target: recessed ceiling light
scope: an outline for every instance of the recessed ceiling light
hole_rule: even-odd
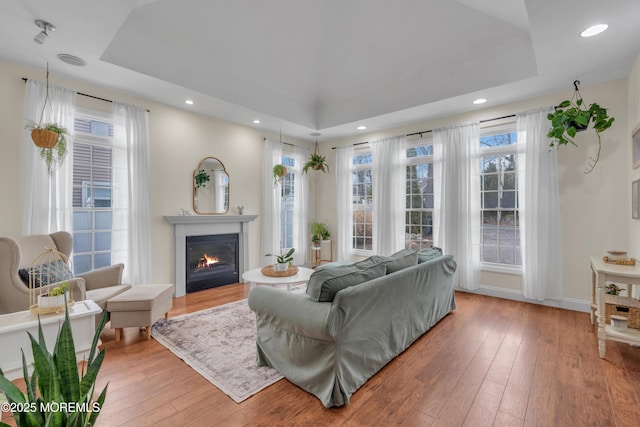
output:
[[[580,33],[580,36],[585,38],[587,37],[591,37],[599,34],[607,30],[608,26],[607,24],[598,24],[587,28]]]
[[[367,128],[366,126],[362,125],[360,126],[359,126],[355,129],[360,130],[366,130]]]
[[[256,124],[260,124],[260,120],[256,119],[252,121],[254,122],[252,123]]]
[[[186,99],[188,100],[185,100],[185,103],[189,105],[193,105],[194,103],[194,101],[190,99]]]
[[[487,99],[485,98],[479,98],[475,100],[474,99],[473,104],[477,105],[486,103],[487,101]]]

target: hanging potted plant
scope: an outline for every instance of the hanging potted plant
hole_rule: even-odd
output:
[[[552,138],[551,147],[558,147],[562,145],[566,145],[570,143],[577,146],[573,139],[579,131],[585,130],[591,124],[597,136],[598,148],[595,157],[590,157],[588,163],[585,173],[590,173],[598,162],[601,150],[601,140],[600,133],[603,132],[611,126],[615,119],[608,116],[607,109],[600,106],[596,103],[592,103],[587,108],[579,92],[578,85],[581,83],[577,80],[573,82],[575,90],[573,96],[570,100],[565,100],[555,107],[555,111],[547,116],[551,123],[551,127],[548,132],[547,137]]]
[[[49,90],[49,70],[47,63],[46,80],[46,94],[39,122],[31,122],[26,125],[26,129],[31,130],[31,137],[35,144],[39,149],[41,158],[45,161],[49,175],[53,175],[57,169],[62,163],[67,153],[67,141],[66,136],[68,132],[66,128],[56,123],[43,123],[45,109],[49,100],[48,92]]]
[[[284,165],[280,164],[276,164],[273,168],[273,172],[274,184],[275,185],[282,181],[287,174],[287,169]]]
[[[317,140],[316,139],[315,149],[313,154],[311,154],[310,158],[303,167],[303,173],[307,173],[308,169],[311,168],[315,170],[320,170],[325,173],[330,169],[326,162],[326,156],[323,156],[319,153]]]

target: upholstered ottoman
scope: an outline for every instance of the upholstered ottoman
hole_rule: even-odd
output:
[[[150,284],[148,285],[137,285],[126,291],[112,298],[107,301],[107,310],[110,314],[111,328],[115,330],[115,337],[117,343],[120,339],[123,327],[145,327],[147,339],[150,339],[151,326],[159,319],[166,316],[172,305],[173,284]]]

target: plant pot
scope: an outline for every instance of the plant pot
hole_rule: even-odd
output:
[[[287,174],[288,172],[286,167],[284,166],[282,166],[278,172],[277,176],[284,178]]]
[[[323,165],[321,164],[314,166],[314,170],[322,170]]]
[[[63,309],[65,306],[65,294],[61,295],[51,296],[40,295],[39,294],[37,298],[38,308],[42,310],[48,310]]]
[[[31,134],[32,140],[34,141],[35,145],[41,148],[53,148],[57,143],[59,138],[59,134],[53,131],[45,129],[32,129]]]
[[[274,265],[274,270],[277,271],[286,271],[288,267],[288,263],[277,263],[275,264]]]

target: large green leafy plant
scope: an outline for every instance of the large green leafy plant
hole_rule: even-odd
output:
[[[25,394],[0,371],[0,388],[6,396],[8,401],[16,410],[13,414],[17,427],[27,426],[76,427],[94,425],[106,397],[107,385],[102,391],[96,400],[93,399],[97,375],[105,356],[105,349],[96,354],[100,334],[107,320],[106,310],[94,336],[88,359],[79,373],[68,310],[67,308],[64,322],[62,323],[52,355],[47,349],[41,325],[39,321],[38,341],[29,333],[34,362],[34,371],[29,379],[26,359],[22,350],[23,372],[26,389]],[[0,422],[1,427],[8,425]]]
[[[574,83],[575,92],[571,100],[565,100],[555,107],[555,111],[547,116],[551,123],[551,127],[548,132],[547,136],[552,139],[550,146],[553,147],[570,144],[577,146],[574,139],[578,132],[586,129],[591,125],[596,134],[598,145],[596,156],[590,156],[585,173],[590,173],[595,167],[599,159],[601,151],[601,138],[600,133],[603,132],[611,126],[615,119],[608,116],[607,109],[602,107],[595,102],[586,107],[577,87],[580,83],[577,79]]]

